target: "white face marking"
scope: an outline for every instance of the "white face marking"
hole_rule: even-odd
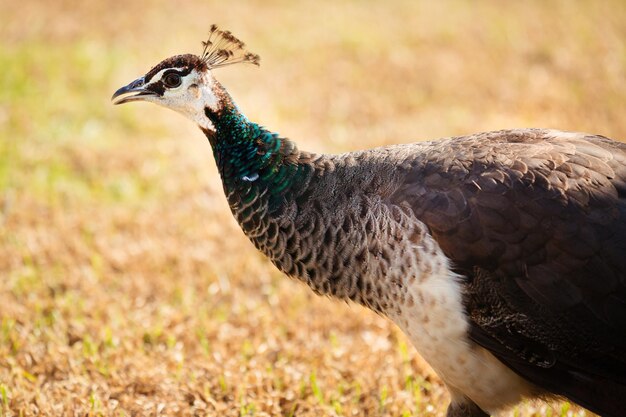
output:
[[[194,69],[188,74],[182,77],[182,82],[180,86],[173,88],[165,88],[163,96],[155,97],[147,96],[146,100],[178,112],[193,121],[205,129],[214,130],[214,127],[205,114],[205,108],[208,107],[215,111],[218,109],[218,99],[213,90],[215,81],[211,73],[208,71],[201,73]],[[160,71],[149,81],[148,85],[159,82],[166,72],[172,70],[178,70],[182,72],[183,68],[167,68]]]

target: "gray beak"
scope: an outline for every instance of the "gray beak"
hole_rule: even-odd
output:
[[[111,98],[114,105],[122,104],[133,101],[139,101],[143,100],[147,96],[156,96],[157,94],[151,91],[144,88],[144,84],[145,82],[144,77],[140,77],[127,85],[119,89],[115,92]],[[116,100],[114,100],[121,96],[123,96]]]

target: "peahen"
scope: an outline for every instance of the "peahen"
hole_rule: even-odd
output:
[[[173,109],[196,122],[209,139],[232,213],[249,239],[285,274],[303,281],[317,293],[357,302],[395,321],[448,386],[452,399],[447,416],[486,416],[525,398],[563,396],[603,416],[620,417],[626,415],[626,168],[626,145],[600,136],[539,129],[508,130],[332,155],[303,152],[292,142],[246,119],[211,70],[239,62],[258,64],[259,56],[246,52],[242,41],[213,26],[201,56],[186,54],[165,59],[140,78],[114,92],[115,104],[146,100]]]

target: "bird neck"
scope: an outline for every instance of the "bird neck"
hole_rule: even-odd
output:
[[[369,203],[359,190],[359,184],[353,184],[337,196],[332,189],[338,186],[328,174],[338,168],[336,158],[299,151],[294,143],[247,120],[226,95],[227,99],[217,112],[207,108],[205,112],[213,129],[202,128],[211,144],[226,196],[233,215],[249,239],[262,252],[283,272],[304,282],[316,292],[346,300],[350,299],[380,312],[385,311],[386,305],[375,297],[383,283],[371,273],[369,246],[378,252],[377,232],[360,226],[362,213]],[[373,181],[374,174],[370,171],[352,175],[353,181],[364,178],[366,182]]]
[[[226,94],[219,111],[213,111],[207,107],[205,113],[214,129],[202,128],[211,143],[215,159],[223,184],[224,191],[232,213],[242,229],[255,246],[262,252],[283,272],[293,277],[304,280],[302,267],[298,267],[292,254],[297,248],[298,242],[289,238],[288,234],[293,234],[294,209],[299,198],[304,197],[311,184],[315,174],[315,155],[299,151],[294,143],[251,122],[240,112]]]
[[[212,130],[202,128],[210,141],[226,195],[232,211],[245,233],[249,236],[263,222],[279,215],[287,200],[291,200],[304,191],[314,171],[307,159],[310,154],[300,152],[294,143],[273,133],[250,121],[241,113],[228,94],[222,88],[219,111],[214,111],[209,107],[205,107],[205,114],[213,126]]]

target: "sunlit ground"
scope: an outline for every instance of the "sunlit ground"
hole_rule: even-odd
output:
[[[170,54],[197,52],[212,22],[232,30],[262,57],[261,67],[235,66],[215,71],[248,117],[297,141],[302,149],[335,152],[512,127],[547,127],[601,134],[626,140],[626,2],[615,1],[479,1],[324,1],[172,2],[166,1],[0,2],[0,415],[17,415],[442,416],[449,401],[445,389],[394,325],[364,309],[317,297],[302,285],[284,278],[249,244],[228,212],[207,140],[194,125],[175,114],[145,103],[112,107],[110,94]],[[585,415],[581,410],[565,403],[524,404],[504,415],[519,416]]]

